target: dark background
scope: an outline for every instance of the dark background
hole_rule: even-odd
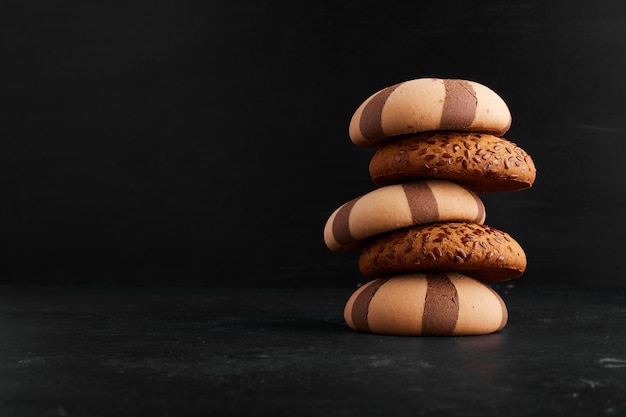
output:
[[[352,145],[346,131],[355,107],[376,90],[407,79],[432,76],[472,79],[491,87],[507,101],[514,119],[507,137],[532,154],[539,171],[534,188],[525,191],[484,195],[488,224],[512,234],[527,251],[528,269],[515,285],[568,284],[615,287],[624,285],[625,175],[626,12],[620,1],[421,2],[417,1],[98,1],[4,1],[1,7],[0,137],[2,254],[0,284],[95,284],[300,287],[352,287],[361,281],[354,254],[334,254],[324,247],[321,231],[328,216],[340,204],[372,189],[367,168],[372,151]]]

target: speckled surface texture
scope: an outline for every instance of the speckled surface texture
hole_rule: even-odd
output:
[[[626,411],[626,294],[625,290],[501,285],[498,290],[509,306],[510,322],[500,333],[474,337],[397,337],[360,334],[346,328],[341,311],[352,289],[194,289],[87,287],[0,287],[0,407],[7,416],[96,416],[297,415],[386,415],[403,416],[436,415],[457,416],[501,415],[514,416],[545,415],[581,416],[598,415],[623,415]]]

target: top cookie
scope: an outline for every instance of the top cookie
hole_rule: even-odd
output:
[[[386,88],[372,95],[359,106],[352,117],[349,127],[349,136],[356,145],[367,147],[376,146],[389,137],[432,130],[451,130],[487,133],[500,136],[507,132],[511,124],[511,115],[507,105],[494,91],[483,85],[472,81],[453,79],[421,78],[400,83]]]

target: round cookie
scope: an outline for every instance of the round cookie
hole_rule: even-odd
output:
[[[488,334],[501,330],[508,322],[508,313],[505,303],[497,293],[487,285],[462,274],[450,272],[446,273],[412,274],[399,275],[389,278],[379,278],[366,283],[354,292],[345,305],[344,318],[348,326],[356,331],[380,334],[403,336],[459,336]]]
[[[324,227],[324,240],[329,249],[337,252],[357,249],[363,239],[382,233],[418,224],[442,221],[461,221],[483,223],[485,219],[485,206],[476,194],[457,184],[442,180],[424,180],[391,185],[375,189],[342,205],[331,214]]]
[[[453,79],[421,78],[396,84],[379,91],[371,96],[360,105],[353,115],[349,127],[349,136],[356,145],[368,147],[376,146],[389,137],[418,132],[437,130],[451,130],[490,133],[501,137],[511,126],[511,115],[508,107],[501,97],[488,87],[472,81]]]
[[[386,233],[369,239],[362,248],[359,259],[359,267],[364,276],[375,277],[410,272],[439,271],[452,271],[462,273],[484,282],[501,282],[521,276],[526,270],[527,261],[525,253],[520,244],[508,234],[492,227],[473,223],[453,222],[444,222],[414,226]]]
[[[425,178],[440,178],[456,182],[476,192],[490,192],[515,191],[531,187],[536,177],[536,169],[532,158],[521,148],[514,143],[503,138],[488,134],[448,131],[426,132],[401,137],[384,143],[375,153],[370,161],[369,170],[373,182],[379,186]]]

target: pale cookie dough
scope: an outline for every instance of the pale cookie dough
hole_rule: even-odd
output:
[[[385,232],[419,224],[443,221],[460,221],[484,224],[486,214],[483,202],[475,193],[457,184],[442,180],[424,180],[381,187],[342,205],[331,214],[324,228],[324,240],[329,249],[336,251],[355,250],[363,239]]]
[[[360,272],[369,277],[375,277],[410,272],[440,271],[445,272],[459,272],[484,282],[503,282],[520,276],[526,271],[527,261],[525,253],[520,244],[507,233],[491,227],[474,223],[450,222],[442,222],[409,227],[379,235],[370,239],[362,248],[359,260]]]
[[[508,309],[501,297],[487,285],[469,277],[456,273],[431,273],[427,274],[415,273],[375,279],[363,285],[354,292],[345,305],[344,318],[349,328],[360,332],[401,336],[458,336],[481,335],[496,332],[504,328],[508,320]]]
[[[386,139],[398,135],[435,130],[451,130],[490,133],[501,137],[511,126],[511,115],[508,107],[501,97],[488,87],[472,81],[453,79],[421,78],[400,83],[386,88],[372,95],[359,106],[353,115],[349,127],[349,136],[356,145],[368,147],[376,146]]]

